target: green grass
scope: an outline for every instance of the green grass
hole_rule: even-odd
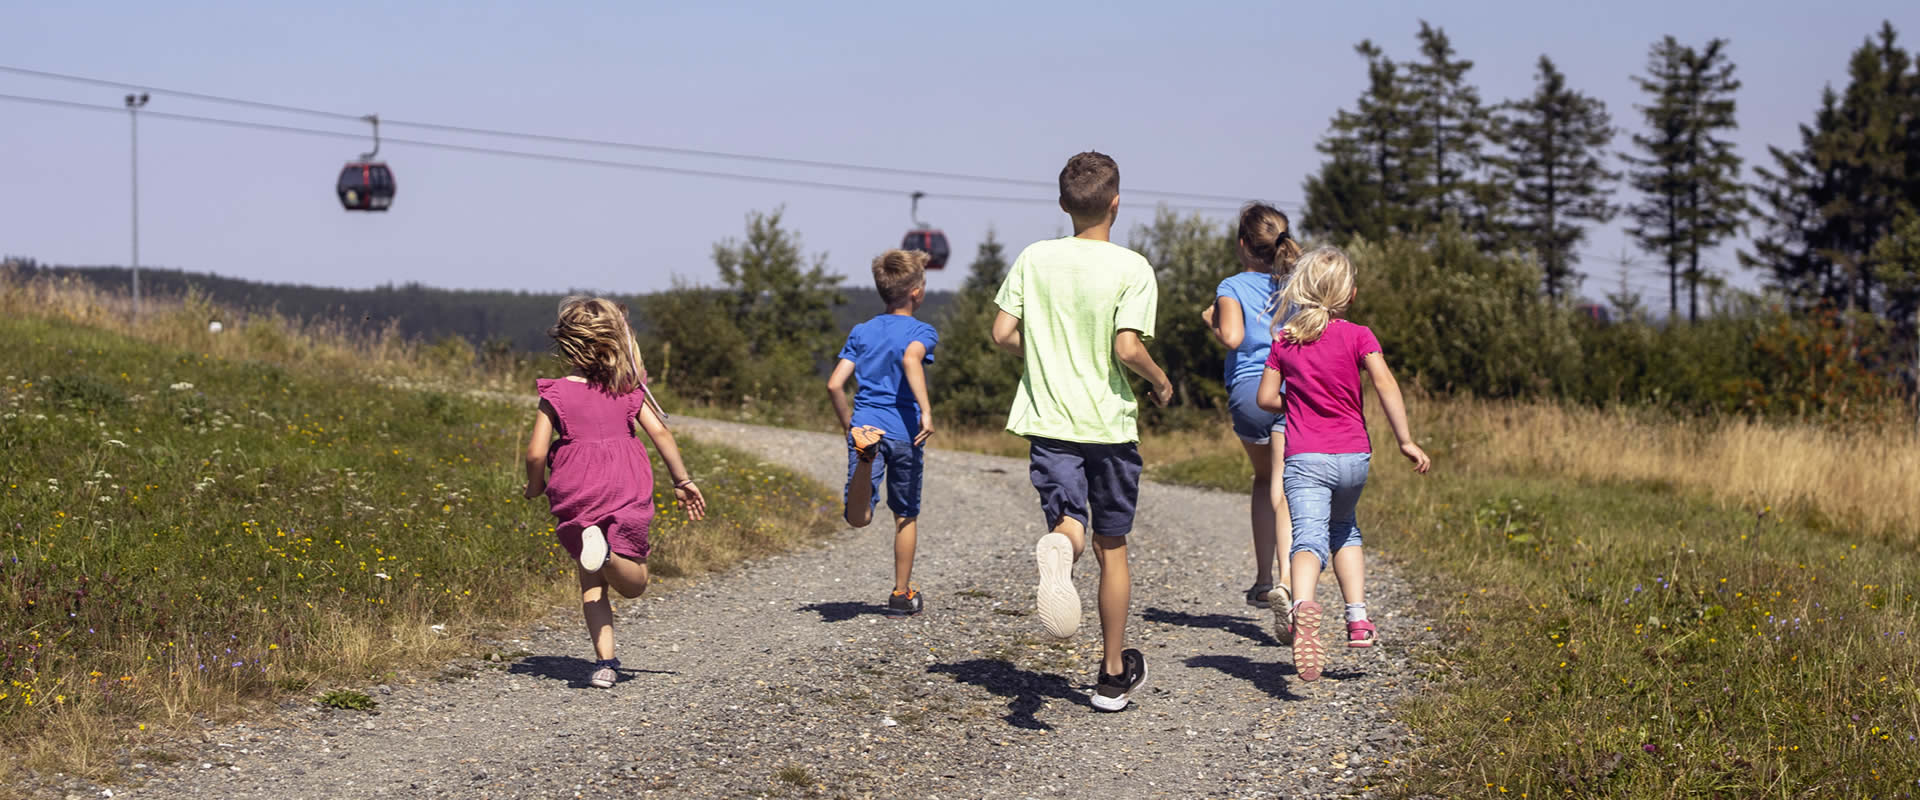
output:
[[[1443,675],[1402,710],[1422,743],[1399,765],[1403,795],[1909,797],[1920,791],[1920,602],[1920,556],[1873,536],[1722,504],[1661,484],[1602,483],[1476,468],[1471,443],[1437,454],[1435,473],[1419,479],[1397,461],[1378,461],[1360,511],[1369,546],[1390,556],[1412,577],[1445,647],[1430,655]],[[1220,454],[1157,467],[1152,477],[1245,492],[1245,459]]]
[[[32,768],[93,775],[112,773],[107,751],[141,739],[143,726],[245,708],[246,701],[345,683],[460,652],[471,634],[548,611],[571,590],[572,568],[553,538],[544,500],[522,500],[520,460],[532,406],[391,388],[371,379],[175,350],[77,324],[10,315],[0,324],[0,531],[0,742]],[[682,441],[715,515],[691,526],[663,490],[655,530],[654,574],[667,577],[721,567],[744,555],[771,552],[832,530],[830,493],[816,485],[736,451]]]

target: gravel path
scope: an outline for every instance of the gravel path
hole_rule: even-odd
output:
[[[298,703],[253,724],[207,728],[199,754],[179,764],[136,768],[142,784],[112,789],[115,797],[405,798],[654,797],[1285,797],[1361,795],[1408,735],[1387,710],[1419,680],[1407,649],[1425,633],[1403,582],[1377,560],[1369,577],[1370,601],[1384,644],[1371,652],[1336,649],[1326,680],[1304,685],[1270,636],[1271,616],[1242,604],[1250,557],[1244,495],[1145,484],[1132,552],[1135,585],[1130,640],[1145,652],[1153,679],[1129,712],[1099,715],[1086,701],[1099,657],[1092,556],[1075,568],[1086,616],[1077,638],[1057,643],[1033,619],[1033,543],[1043,524],[1022,460],[930,450],[916,581],[927,597],[927,613],[903,622],[879,615],[890,580],[890,526],[885,518],[814,548],[758,561],[616,607],[625,679],[611,692],[584,686],[590,653],[575,609],[496,647],[515,656],[454,662],[441,671],[374,688],[379,713],[329,712]],[[682,419],[675,423],[685,435],[747,449],[837,487],[844,481],[844,450],[832,435]],[[100,798],[103,788],[69,786],[73,794]]]

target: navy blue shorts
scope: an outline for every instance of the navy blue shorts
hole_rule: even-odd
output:
[[[1028,437],[1030,442],[1030,474],[1032,482],[1039,494],[1048,529],[1055,529],[1064,518],[1073,518],[1097,535],[1124,536],[1131,531],[1135,515],[1142,464],[1136,443],[1097,444],[1064,441],[1039,437]]]
[[[876,443],[877,453],[871,469],[872,491],[870,497],[869,512],[878,504],[882,480],[886,482],[888,507],[898,517],[915,518],[919,515],[922,480],[923,447],[913,445],[911,441],[887,437]],[[850,496],[851,482],[858,460],[858,454],[848,436],[848,477],[842,501]]]

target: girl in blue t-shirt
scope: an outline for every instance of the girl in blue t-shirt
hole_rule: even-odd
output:
[[[1290,523],[1286,501],[1276,479],[1283,471],[1285,415],[1262,410],[1255,399],[1271,344],[1278,293],[1301,249],[1291,235],[1288,217],[1265,203],[1250,203],[1241,211],[1236,248],[1243,270],[1220,282],[1215,301],[1202,315],[1218,340],[1228,348],[1225,377],[1233,430],[1242,442],[1255,472],[1251,488],[1251,523],[1256,562],[1256,581],[1245,593],[1246,603],[1257,608],[1277,608],[1276,633],[1285,645],[1291,637],[1284,613],[1291,606],[1289,565],[1283,556],[1279,561],[1279,581],[1273,580],[1276,555],[1290,549]]]

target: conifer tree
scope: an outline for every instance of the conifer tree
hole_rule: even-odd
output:
[[[1669,313],[1678,316],[1680,282],[1688,287],[1688,319],[1698,320],[1700,285],[1712,285],[1699,263],[1703,251],[1714,247],[1743,228],[1747,204],[1739,177],[1741,161],[1730,142],[1715,135],[1736,127],[1734,93],[1740,86],[1726,52],[1726,40],[1714,39],[1702,50],[1682,45],[1670,35],[1651,47],[1646,75],[1634,79],[1652,100],[1641,107],[1649,130],[1632,138],[1642,155],[1628,155],[1631,183],[1644,197],[1627,209],[1635,224],[1628,231],[1645,250],[1663,257],[1669,272]]]
[[[1433,27],[1423,19],[1418,36],[1422,58],[1408,65],[1407,98],[1415,119],[1416,160],[1424,182],[1415,188],[1412,200],[1423,222],[1437,223],[1450,214],[1457,214],[1470,230],[1479,233],[1491,228],[1494,215],[1488,206],[1491,201],[1478,179],[1485,162],[1485,144],[1490,132],[1477,88],[1465,80],[1474,63],[1458,57],[1443,29]]]
[[[1765,271],[1771,284],[1805,303],[1825,301],[1844,309],[1881,311],[1903,324],[1912,304],[1902,292],[1890,290],[1874,248],[1891,234],[1903,213],[1920,205],[1920,120],[1920,78],[1911,55],[1898,45],[1896,31],[1885,23],[1879,32],[1853,53],[1849,66],[1849,83],[1843,93],[1826,88],[1812,125],[1801,125],[1799,150],[1771,149],[1773,169],[1760,169],[1758,192],[1768,208],[1767,233],[1755,241],[1753,253],[1742,253],[1742,263]]]
[[[966,281],[951,305],[935,322],[941,335],[937,369],[928,370],[928,379],[941,418],[963,427],[996,425],[1004,423],[1020,373],[1019,363],[993,347],[990,330],[999,310],[994,301],[1009,266],[1004,247],[991,228],[980,243]]]
[[[1368,85],[1351,111],[1342,108],[1331,122],[1330,132],[1316,147],[1329,157],[1320,173],[1307,181],[1307,203],[1302,220],[1303,228],[1342,243],[1357,234],[1371,239],[1412,228],[1414,196],[1424,178],[1417,137],[1418,131],[1405,71],[1371,41],[1361,41],[1354,50],[1367,61]]]
[[[1537,65],[1535,93],[1528,98],[1504,104],[1500,127],[1504,153],[1497,159],[1496,180],[1509,191],[1516,243],[1532,249],[1540,260],[1547,294],[1558,300],[1577,287],[1575,247],[1586,238],[1586,228],[1577,222],[1607,223],[1618,211],[1609,201],[1610,184],[1621,176],[1606,169],[1601,159],[1615,132],[1603,102],[1567,87],[1565,77],[1548,57],[1542,54]]]
[[[833,307],[846,302],[840,291],[840,277],[826,272],[826,254],[817,254],[810,265],[804,264],[799,237],[781,226],[784,208],[767,213],[755,212],[748,215],[746,239],[715,243],[712,258],[728,291],[730,310],[737,326],[747,336],[755,355],[767,355],[788,345],[784,353],[816,354],[832,347],[835,330]]]

